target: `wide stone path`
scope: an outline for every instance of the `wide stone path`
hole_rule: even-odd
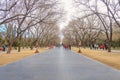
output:
[[[72,52],[69,50],[65,50],[61,47],[62,48],[57,48],[50,50],[47,51],[43,53],[34,55],[24,59],[10,64],[5,66],[1,66],[0,69],[0,80],[120,80],[120,71],[114,69],[98,62],[88,58],[84,56],[77,53]]]

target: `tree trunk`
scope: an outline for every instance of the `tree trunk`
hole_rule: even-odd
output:
[[[110,17],[110,38],[109,43],[108,52],[111,52],[111,49],[112,39],[113,32],[112,25],[113,27],[112,23],[112,19]]]
[[[37,47],[35,53],[39,53],[39,51]]]
[[[111,41],[109,41],[108,44],[108,52],[111,52]]]
[[[31,43],[30,48],[32,51],[33,49],[33,45]]]
[[[12,45],[11,43],[8,47],[7,54],[10,54],[12,49]]]
[[[22,48],[24,49],[25,47],[23,44]]]
[[[20,36],[19,41],[18,52],[22,51],[21,50],[21,44],[22,36]]]
[[[10,39],[10,43],[8,47],[7,54],[10,54],[12,49],[13,41],[14,40]]]
[[[21,50],[21,45],[19,45],[18,48],[18,52],[22,51]]]

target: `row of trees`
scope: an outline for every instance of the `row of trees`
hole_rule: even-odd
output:
[[[69,30],[67,27],[65,30],[67,32],[63,33],[66,35],[70,35],[65,37],[67,39],[69,38],[76,41],[73,41],[76,45],[80,43],[81,41],[82,45],[85,45],[86,44],[90,46],[93,43],[91,42],[95,42],[99,37],[99,33],[100,34],[106,35],[106,42],[108,43],[109,47],[108,51],[111,52],[111,48],[113,35],[113,27],[115,26],[119,27],[119,31],[120,29],[120,1],[118,0],[75,0],[75,4],[76,4],[78,8],[79,5],[80,12],[84,14],[81,15],[83,16],[71,21],[71,23],[67,26],[72,29]],[[75,39],[72,39],[73,38]]]
[[[8,53],[10,53],[13,46],[17,46],[19,51],[21,50],[21,46],[30,46],[31,50],[35,45],[36,47],[41,46],[46,46],[52,43],[55,44],[56,44],[56,39],[59,40],[59,38],[57,37],[59,30],[57,26],[57,22],[60,17],[61,17],[61,13],[60,9],[58,5],[58,1],[56,0],[5,0],[1,0],[0,3],[0,25],[4,25],[5,28],[6,26],[6,31],[5,31],[2,36],[3,42],[2,40],[1,45],[3,44],[7,44],[8,48],[7,54]]]
[[[63,30],[63,32],[65,36],[65,41],[69,43],[67,44],[71,44],[75,46],[79,46],[79,44],[85,47],[86,46],[92,46],[90,45],[94,43],[92,42],[95,42],[99,35],[102,31],[101,24],[99,20],[96,16],[92,16],[88,17],[82,20],[78,18],[79,19],[73,20],[72,20],[68,26]]]

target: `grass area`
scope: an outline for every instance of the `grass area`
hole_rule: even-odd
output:
[[[114,47],[116,48],[111,48],[115,50],[120,50],[120,47]]]
[[[0,54],[0,65],[3,65],[8,64],[15,61],[25,58],[25,57],[30,56],[34,54],[35,54],[35,49],[32,50],[28,49],[22,49],[21,52],[17,52],[16,50],[12,51],[11,54],[6,54],[4,53]],[[42,52],[48,50],[48,48],[41,48],[40,47],[39,52]]]
[[[86,56],[99,61],[112,67],[120,70],[120,52],[116,53],[112,52],[110,53],[106,51],[100,50],[92,50],[88,48],[83,49],[85,48],[81,48],[81,54],[82,54]],[[74,47],[71,49],[76,52],[78,52],[79,49]]]

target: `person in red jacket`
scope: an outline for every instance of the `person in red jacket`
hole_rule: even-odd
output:
[[[67,49],[67,45],[64,45],[64,48]]]
[[[103,49],[105,49],[105,45],[103,43],[101,46],[101,49],[105,50]]]

